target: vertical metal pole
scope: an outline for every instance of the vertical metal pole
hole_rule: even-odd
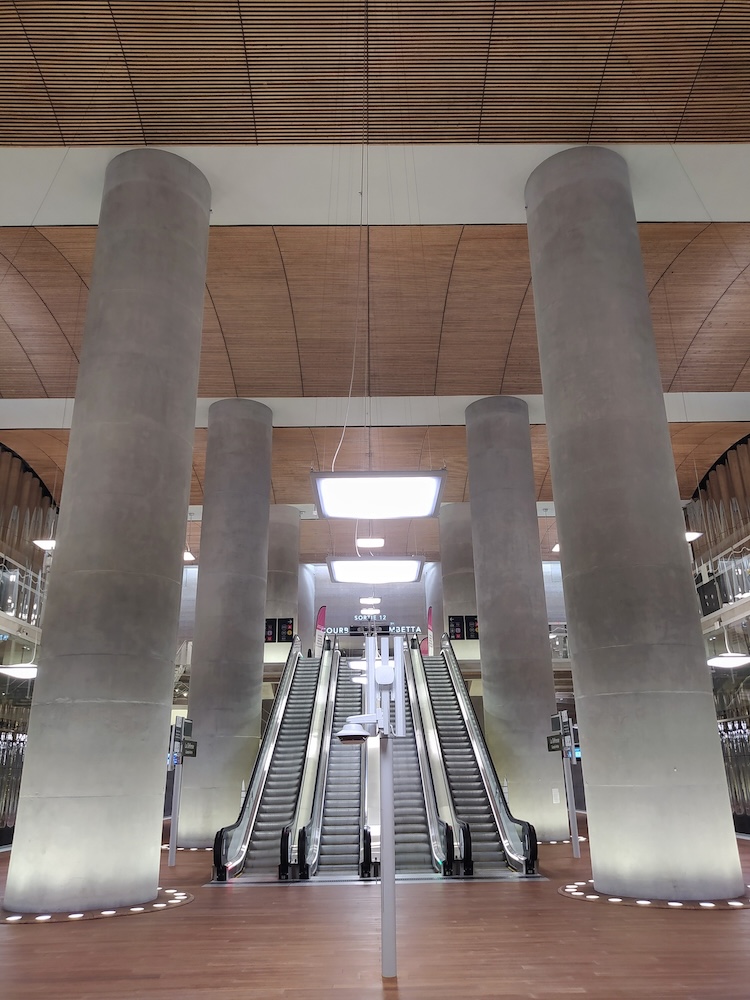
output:
[[[403,643],[397,636],[394,640],[394,690],[395,712],[395,737],[402,737],[406,735],[405,688],[403,649]]]
[[[563,766],[566,796],[567,800],[571,838],[574,858],[580,858],[580,845],[575,804],[575,799],[572,776],[571,761],[568,750],[563,750]]]
[[[375,714],[376,708],[375,660],[376,650],[376,638],[368,635],[365,639],[365,656],[367,668],[367,676],[365,714]]]
[[[168,866],[172,867],[176,865],[176,856],[179,816],[182,776],[182,753],[183,719],[179,716],[175,718],[169,752],[169,766],[174,772],[172,795],[172,805],[170,823],[170,833],[168,859]],[[176,761],[173,760],[176,753]]]
[[[381,858],[380,865],[381,887],[381,969],[383,978],[395,978],[397,974],[395,868],[395,837],[392,738],[386,733],[380,733],[380,801],[381,823]]]

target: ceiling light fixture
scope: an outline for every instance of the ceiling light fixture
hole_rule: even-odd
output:
[[[45,539],[37,539],[33,540],[33,544],[41,549],[45,551],[50,551],[54,549],[56,545],[56,540],[51,538]]]
[[[552,546],[551,552],[555,553],[559,553],[560,551],[560,546],[559,542]]]
[[[183,561],[187,563],[188,562],[193,562],[196,558],[194,554],[188,549],[186,549],[183,554]]]
[[[381,602],[381,598],[373,597],[360,597],[359,601],[361,605],[379,605]]]
[[[446,470],[435,472],[374,472],[310,473],[318,513],[321,518],[340,518],[368,520],[433,517],[438,509],[447,474]]]
[[[356,539],[356,545],[361,548],[382,548],[385,543],[385,539],[381,537],[362,537]]]
[[[0,674],[19,679],[34,679],[37,675],[37,666],[32,663],[22,665],[8,666],[0,667]]]
[[[409,558],[387,557],[378,558],[344,559],[329,557],[327,561],[332,582],[368,584],[403,583],[419,582],[424,560],[420,558]]]
[[[704,533],[695,531],[685,531],[685,537],[687,542],[691,542],[696,540],[701,537]]]
[[[749,665],[750,663],[750,655],[731,651],[729,647],[727,625],[722,625],[726,651],[717,655],[711,657],[706,661],[709,666],[726,669],[732,669]]]

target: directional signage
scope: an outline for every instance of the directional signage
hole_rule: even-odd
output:
[[[185,738],[187,739],[183,739],[183,757],[197,757],[197,740]]]
[[[559,734],[553,734],[546,737],[548,750],[549,752],[561,751],[563,747],[562,736]]]

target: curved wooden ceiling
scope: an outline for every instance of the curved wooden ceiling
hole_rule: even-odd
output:
[[[490,226],[310,227],[215,227],[211,229],[199,394],[204,397],[347,396],[356,348],[353,395],[429,395],[538,394],[541,390],[525,226]],[[750,391],[750,223],[658,223],[639,226],[664,391]],[[0,397],[73,396],[96,232],[95,227],[49,227],[40,229],[0,228]]]
[[[750,9],[744,0],[596,0],[590,3],[573,0],[446,0],[436,4],[413,0],[328,0],[324,4],[285,0],[139,0],[22,1],[0,6],[3,70],[0,80],[0,144],[32,145],[376,142],[500,142],[747,141],[750,137]]]
[[[541,392],[526,234],[524,226],[440,226],[428,227],[216,227],[211,229],[199,395],[204,397],[345,396],[348,392],[356,339],[354,395],[430,395],[535,394]],[[641,224],[640,230],[664,391],[750,390],[750,224]],[[0,394],[7,398],[74,396],[96,230],[92,227],[52,227],[40,229],[0,228],[0,258],[6,266],[0,284]],[[455,426],[348,429],[338,462],[339,468],[449,468],[446,501],[468,500],[465,429]],[[278,503],[310,503],[309,469],[328,469],[342,431],[340,427],[275,429],[272,500]],[[670,425],[681,496],[690,497],[706,471],[727,448],[750,431],[750,423],[688,423]],[[59,499],[69,432],[51,429],[0,432],[0,440],[25,458]],[[305,521],[302,528],[303,557],[317,560],[328,552],[354,553],[352,527]],[[436,523],[390,525],[386,551],[396,554],[410,550],[434,556],[439,546]],[[545,427],[533,426],[532,431],[537,499],[552,500]],[[191,502],[201,504],[205,454],[205,430],[197,430]],[[549,530],[541,541],[547,551],[557,538]],[[193,548],[199,548],[199,526],[193,525]]]

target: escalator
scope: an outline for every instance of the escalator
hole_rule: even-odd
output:
[[[406,702],[406,736],[393,741],[395,839],[396,843],[396,870],[400,873],[415,873],[432,871],[433,867],[430,836],[420,769],[410,700],[407,693]]]
[[[296,807],[308,742],[311,720],[323,664],[331,655],[330,650],[325,651],[322,659],[300,657],[299,640],[295,644],[286,665],[239,817],[235,824],[218,831],[214,845],[214,864],[217,880],[225,881],[245,870],[251,875],[277,873],[279,864],[279,846],[282,829],[289,823]]]
[[[328,769],[322,818],[318,872],[325,875],[357,875],[359,871],[361,831],[361,781],[362,749],[341,744],[334,734],[343,727],[348,716],[360,714],[362,710],[363,686],[352,682],[350,672],[345,667],[339,670],[328,764]]]
[[[424,667],[447,774],[456,812],[470,827],[473,861],[477,874],[508,866],[489,800],[458,704],[455,690],[443,657],[424,657]]]
[[[483,875],[507,866],[523,874],[534,874],[537,857],[537,843],[533,825],[512,816],[498,780],[457,661],[447,636],[443,636],[441,656],[421,657],[417,649],[412,651],[412,658],[423,665],[429,698],[455,814],[468,828],[468,841],[474,872]]]

